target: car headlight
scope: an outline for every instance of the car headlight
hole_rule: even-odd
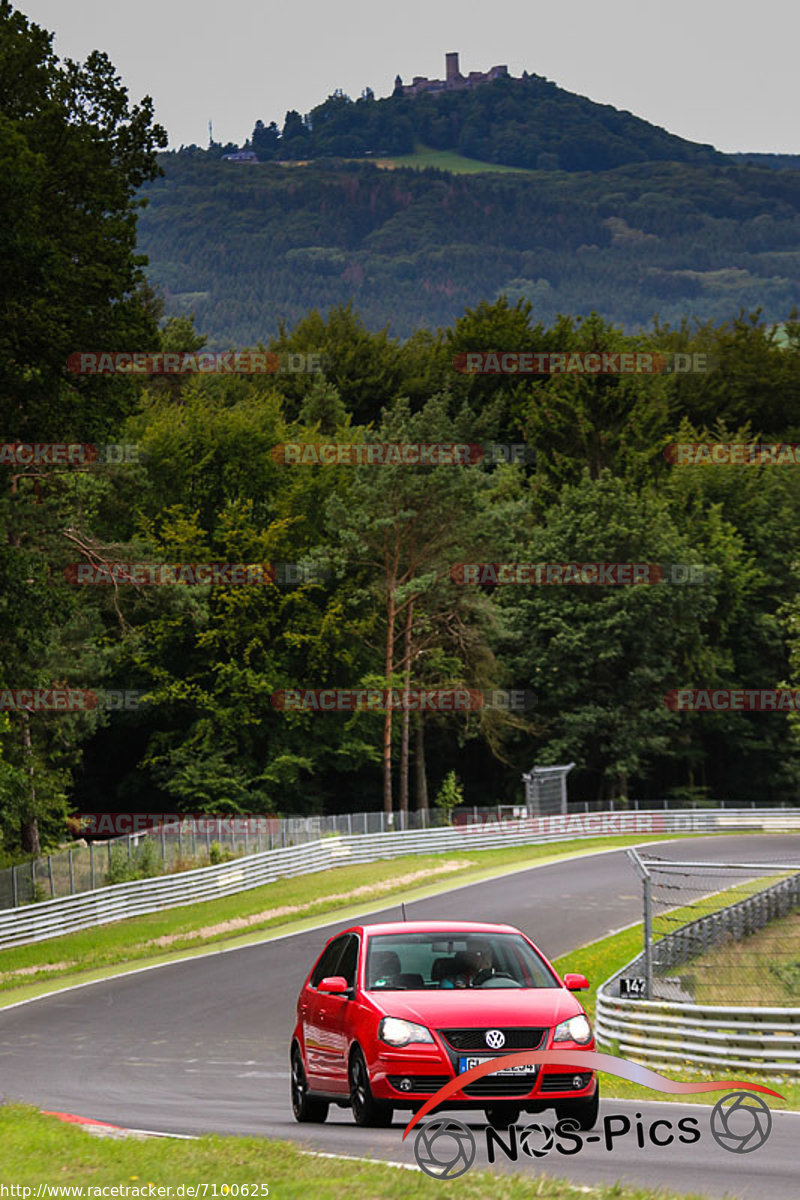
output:
[[[413,1043],[432,1043],[434,1039],[428,1029],[422,1025],[393,1017],[384,1017],[380,1023],[378,1033],[379,1039],[392,1046],[401,1047]]]
[[[592,1039],[592,1032],[590,1023],[585,1015],[580,1014],[558,1024],[554,1030],[553,1041],[573,1041],[579,1044],[586,1044]]]

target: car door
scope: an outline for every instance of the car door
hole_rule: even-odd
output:
[[[351,1037],[350,1024],[355,1010],[356,980],[360,941],[357,935],[351,934],[345,936],[345,944],[334,974],[345,978],[350,990],[349,995],[322,994],[320,1001],[325,1000],[324,1017],[331,1048],[330,1070],[333,1091],[349,1093],[348,1065],[347,1058]]]
[[[323,978],[336,975],[339,961],[345,948],[347,937],[343,935],[334,939],[326,948],[316,965],[301,995],[299,1005],[299,1016],[302,1023],[306,1068],[309,1086],[317,1090],[330,1090],[337,1073],[334,1069],[334,1061],[341,1052],[335,1042],[335,1022],[330,1019],[337,1011],[331,1003],[332,996],[318,991],[318,985]]]

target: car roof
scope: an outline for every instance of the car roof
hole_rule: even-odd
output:
[[[368,937],[378,935],[408,932],[420,933],[424,932],[439,933],[520,933],[516,927],[506,924],[454,921],[400,921],[361,925],[356,927]]]

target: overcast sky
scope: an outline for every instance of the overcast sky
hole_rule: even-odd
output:
[[[445,51],[460,51],[462,73],[505,63],[513,76],[526,70],[549,78],[566,89],[631,112],[684,137],[728,151],[740,150],[800,153],[797,88],[800,5],[794,0],[571,0],[545,6],[526,0],[494,0],[470,5],[467,0],[219,0],[18,0],[17,5],[30,19],[56,33],[55,47],[58,54],[82,60],[95,47],[109,53],[134,101],[149,93],[173,146],[208,143],[208,121],[212,118],[215,140],[243,142],[257,119],[282,121],[289,107],[305,113],[338,87],[354,98],[368,85],[378,97],[390,94],[395,75],[443,77]]]

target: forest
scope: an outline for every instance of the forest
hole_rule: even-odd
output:
[[[800,475],[790,456],[730,463],[676,458],[673,443],[800,443],[800,323],[794,308],[796,203],[790,170],[681,162],[571,178],[584,200],[558,172],[471,181],[362,167],[244,168],[174,156],[160,175],[165,136],[148,101],[131,104],[106,56],[96,52],[80,67],[57,60],[50,37],[0,0],[0,189],[4,269],[0,282],[0,654],[0,860],[4,863],[63,842],[68,814],[81,811],[173,811],[289,814],[415,808],[433,804],[451,779],[470,805],[520,800],[523,770],[573,760],[572,799],[795,802],[800,769],[797,713],[781,711],[683,711],[669,701],[676,689],[774,689],[800,686],[800,600],[797,547]],[[710,370],[643,374],[467,374],[467,353],[704,355]],[[280,371],[101,374],[73,370],[81,355],[190,354],[227,347],[277,355]],[[462,567],[477,564],[664,564],[675,569],[644,585],[499,585]],[[322,710],[285,703],[287,695],[323,689],[521,694],[526,705]],[[652,297],[647,323],[633,330],[595,301],[603,272],[622,298],[634,269],[671,278],[680,245],[684,272],[701,271],[698,296]],[[605,252],[617,238],[618,266],[579,267],[559,295],[575,298],[566,316],[529,297],[527,287]],[[164,307],[188,280],[229,291],[196,317]],[[481,455],[412,463],[382,453],[392,446],[489,446]],[[726,261],[757,282],[720,289],[712,315],[696,316],[709,277]],[[286,446],[378,448],[351,460],[286,454]],[[682,199],[657,192],[659,179],[686,184]],[[385,263],[384,286],[373,288],[367,266]],[[503,275],[524,270],[516,294]],[[65,693],[95,701],[55,703]]]
[[[631,333],[648,326],[655,315],[676,325],[684,318],[720,322],[739,311],[761,309],[766,320],[779,322],[800,300],[800,172],[753,165],[654,162],[598,172],[458,175],[430,168],[383,170],[370,163],[323,162],[293,166],[200,160],[174,153],[158,157],[165,174],[141,189],[148,203],[139,216],[138,248],[149,258],[148,278],[164,295],[169,316],[193,314],[214,348],[254,344],[276,334],[281,320],[295,325],[311,307],[324,311],[352,300],[368,327],[408,338],[416,329],[451,326],[468,307],[503,296],[532,303],[536,320],[551,323],[562,313],[586,316],[593,311]]]

